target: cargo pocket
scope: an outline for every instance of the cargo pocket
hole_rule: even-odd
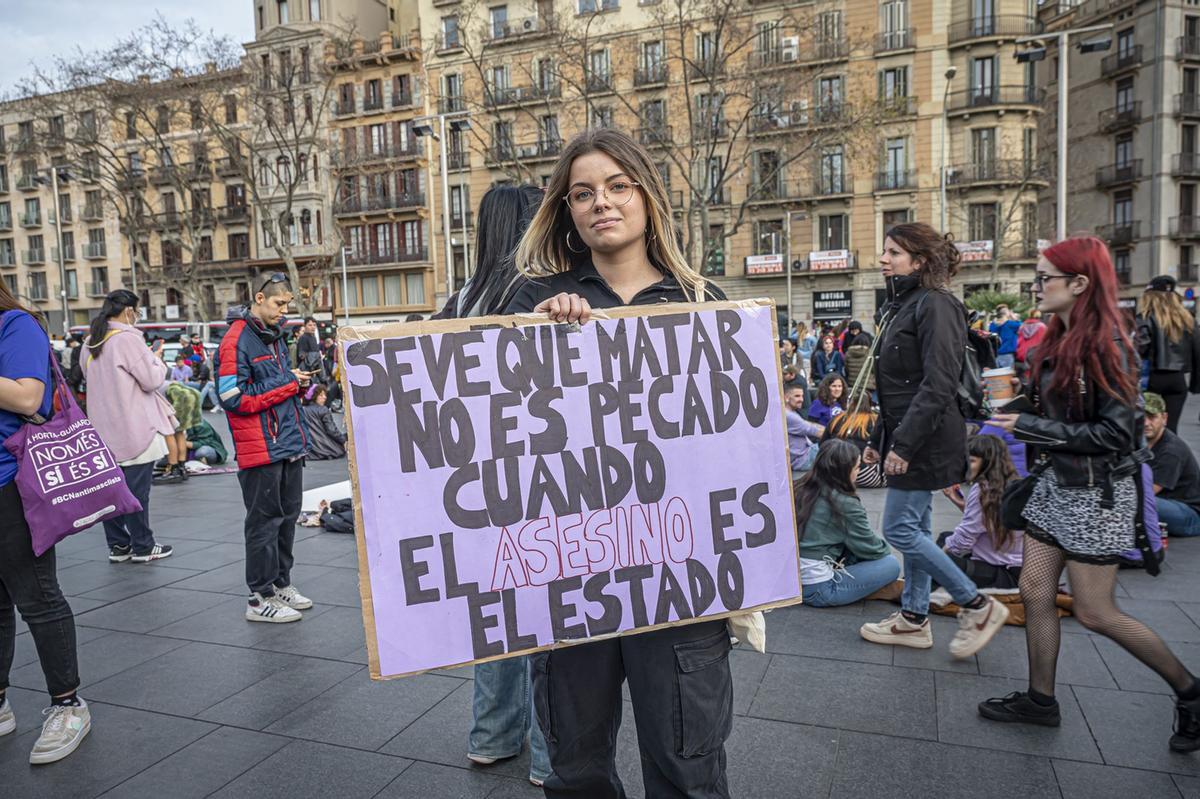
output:
[[[732,724],[732,680],[728,664],[728,654],[732,646],[727,632],[723,624],[719,633],[698,641],[674,645],[677,664],[676,736],[678,754],[686,758],[706,755],[720,747],[729,735]]]
[[[536,722],[542,730],[544,738],[549,742],[556,742],[552,723],[551,702],[551,686],[550,657],[549,653],[539,653],[531,656],[533,699]]]

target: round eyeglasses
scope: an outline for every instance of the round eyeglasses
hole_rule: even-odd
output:
[[[633,181],[616,181],[609,184],[598,193],[591,188],[582,186],[575,187],[563,198],[574,212],[586,212],[593,208],[597,198],[601,193],[612,206],[619,207],[628,204],[634,195],[634,188],[641,184]]]

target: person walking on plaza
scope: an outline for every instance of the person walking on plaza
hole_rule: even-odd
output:
[[[77,692],[80,684],[74,615],[58,584],[55,548],[35,557],[21,498],[15,482],[18,462],[6,448],[0,446],[0,738],[16,731],[16,717],[7,696],[10,670],[14,660],[16,629],[14,606],[19,610],[34,642],[50,698],[50,707],[29,757],[31,764],[44,764],[61,760],[76,750],[91,728],[90,708]],[[38,319],[19,304],[4,282],[0,280],[0,439],[6,439],[21,428],[27,415],[51,416],[54,379],[50,364],[50,342]]]
[[[995,600],[980,594],[973,582],[932,539],[932,492],[964,481],[967,458],[965,421],[956,401],[967,335],[966,309],[947,288],[959,267],[959,253],[952,241],[924,223],[903,223],[889,230],[880,260],[889,300],[881,311],[881,329],[875,367],[881,417],[862,459],[868,464],[883,462],[888,485],[882,520],[884,538],[904,556],[905,582],[900,611],[879,622],[863,624],[859,632],[865,640],[928,649],[934,642],[928,617],[931,580],[946,588],[959,608],[959,627],[949,647],[955,658],[967,658],[983,648],[1004,624],[1009,611]]]
[[[1022,323],[1011,311],[1007,305],[1000,304],[995,308],[995,318],[989,326],[989,331],[1000,339],[996,357],[996,368],[1014,367],[1019,341],[1019,332]]]
[[[1168,418],[1164,399],[1156,394],[1147,391],[1144,395],[1145,423],[1145,437],[1154,457],[1150,464],[1152,474],[1156,508],[1160,522],[1165,523],[1170,537],[1192,537],[1200,535],[1200,467],[1192,450],[1182,439],[1167,427]]]
[[[1120,610],[1114,600],[1120,553],[1138,546],[1137,523],[1143,510],[1139,491],[1141,458],[1134,456],[1143,443],[1143,423],[1137,401],[1137,360],[1117,306],[1117,280],[1107,246],[1099,239],[1088,235],[1059,242],[1041,253],[1033,286],[1040,310],[1051,317],[1046,336],[1031,365],[1029,390],[1038,413],[997,413],[992,421],[1032,447],[1043,467],[1022,510],[1026,522],[1020,590],[1025,609],[1029,673],[1029,690],[983,701],[977,710],[985,719],[1059,726],[1060,710],[1055,697],[1056,664],[1060,646],[1060,624],[1054,597],[1065,566],[1073,598],[1073,615],[1088,629],[1108,637],[1161,676],[1176,693],[1176,724],[1169,748],[1182,752],[1200,750],[1200,684],[1156,633]]]
[[[139,298],[129,290],[119,289],[107,295],[99,312],[91,323],[82,358],[82,368],[88,388],[88,417],[121,466],[128,488],[141,505],[143,510],[103,522],[111,562],[149,562],[171,556],[173,547],[156,543],[150,523],[150,497],[155,463],[168,454],[167,438],[174,435],[176,422],[171,406],[160,391],[167,381],[168,368],[162,359],[162,341],[153,352],[136,326]]]
[[[1173,433],[1177,432],[1179,421],[1188,392],[1200,393],[1200,335],[1194,317],[1184,306],[1176,288],[1176,280],[1170,276],[1158,276],[1151,281],[1139,302],[1137,322],[1137,343],[1140,357],[1149,363],[1147,390],[1161,396],[1166,403],[1168,428]]]
[[[547,741],[553,771],[542,788],[549,799],[617,799],[626,795],[615,767],[616,740],[622,713],[622,682],[627,680],[635,718],[646,797],[729,798],[724,744],[731,730],[733,687],[729,664],[730,637],[724,619],[703,621],[554,649],[533,655],[534,691],[538,720]],[[544,200],[517,249],[516,265],[529,278],[506,308],[507,313],[547,313],[553,321],[587,323],[593,307],[642,306],[724,299],[724,294],[691,267],[679,247],[667,191],[651,154],[623,131],[599,127],[577,135],[566,145],[551,174]]]
[[[301,387],[309,385],[311,373],[290,367],[283,331],[284,315],[294,296],[286,274],[274,273],[255,294],[251,305],[231,308],[228,315],[229,327],[214,357],[218,393],[235,443],[239,480],[246,512],[244,527],[246,558],[246,579],[250,593],[244,617],[249,621],[281,623],[302,620],[301,611],[312,607],[312,601],[300,593],[290,580],[296,522],[301,511],[303,463],[308,436],[299,401]]]

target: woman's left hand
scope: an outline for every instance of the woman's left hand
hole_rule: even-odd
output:
[[[987,422],[1010,433],[1014,431],[1020,415],[1014,414],[996,413]]]
[[[888,453],[884,463],[884,470],[887,475],[902,475],[906,473],[909,467],[909,462],[892,451]]]

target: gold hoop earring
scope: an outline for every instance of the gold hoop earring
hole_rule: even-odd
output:
[[[578,250],[571,246],[570,239],[572,231],[568,231],[566,238],[566,245],[569,251],[576,254],[581,254],[587,252],[588,248],[585,246]]]

